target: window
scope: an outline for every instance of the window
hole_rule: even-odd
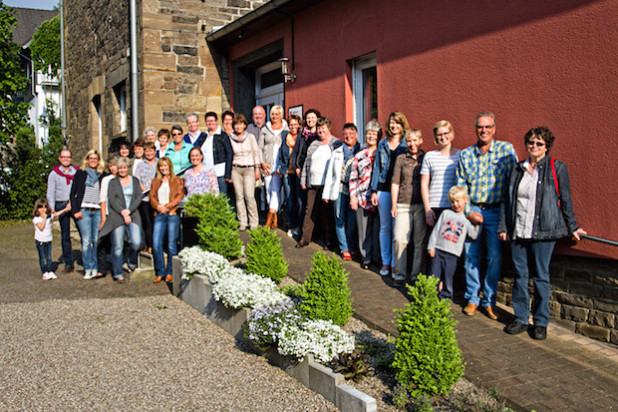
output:
[[[366,123],[372,119],[377,119],[378,115],[377,96],[377,80],[376,57],[374,52],[372,54],[358,58],[353,63],[353,72],[354,118],[359,131],[359,140],[364,141]]]
[[[265,107],[267,118],[266,116],[267,121],[270,117],[270,109],[275,105],[280,105],[284,108],[284,90],[283,77],[281,73],[281,63],[277,61],[256,69],[255,82],[255,89],[256,105],[261,105]]]

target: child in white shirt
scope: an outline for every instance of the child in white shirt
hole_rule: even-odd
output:
[[[58,211],[55,215],[51,213],[49,204],[46,198],[38,198],[35,202],[32,213],[33,219],[33,223],[35,227],[35,242],[39,255],[39,263],[42,273],[43,280],[57,279],[57,277],[52,270],[51,248],[52,236],[51,223],[52,219],[58,219],[60,215],[70,210],[70,204],[62,210]]]

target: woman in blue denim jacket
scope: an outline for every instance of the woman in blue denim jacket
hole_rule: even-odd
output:
[[[393,231],[394,219],[391,215],[392,202],[390,189],[395,161],[398,155],[408,151],[405,140],[403,136],[410,127],[407,119],[402,112],[392,112],[388,117],[388,126],[386,130],[387,137],[379,142],[370,185],[371,199],[372,205],[378,207],[380,219],[380,245],[382,261],[382,267],[379,274],[386,277],[394,270],[395,264],[393,245]]]
[[[512,257],[515,269],[515,276],[513,288],[513,305],[516,319],[505,327],[505,333],[517,334],[528,330],[529,308],[529,276],[533,279],[535,291],[532,305],[534,325],[530,332],[532,338],[540,340],[545,339],[549,316],[550,285],[549,266],[556,240],[571,235],[577,242],[585,231],[577,226],[570,193],[569,179],[566,165],[547,156],[553,144],[554,135],[546,126],[530,129],[524,138],[529,158],[516,164],[510,173],[502,206],[498,230],[499,236],[503,241],[511,239]]]

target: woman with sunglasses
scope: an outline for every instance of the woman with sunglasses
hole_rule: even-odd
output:
[[[164,156],[169,158],[172,162],[174,171],[178,176],[182,175],[181,171],[191,165],[189,154],[193,146],[190,144],[183,141],[183,130],[181,126],[176,125],[171,128],[172,140],[174,141],[170,144],[165,152]]]
[[[510,173],[505,201],[502,206],[498,232],[500,239],[504,241],[511,239],[512,258],[515,269],[515,277],[513,287],[513,305],[516,319],[504,328],[505,332],[511,334],[518,334],[529,329],[529,278],[532,277],[535,290],[532,308],[534,324],[530,332],[532,338],[539,340],[545,339],[549,316],[550,284],[549,265],[556,240],[571,235],[574,240],[579,241],[580,236],[587,233],[578,226],[574,214],[567,168],[564,163],[547,156],[553,144],[555,138],[552,132],[544,125],[532,129],[523,137],[529,157],[514,166]]]

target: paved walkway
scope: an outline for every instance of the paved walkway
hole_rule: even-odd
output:
[[[603,411],[618,410],[618,349],[586,338],[550,324],[547,340],[538,342],[524,334],[514,336],[508,335],[501,330],[512,318],[508,308],[500,307],[500,321],[492,321],[480,313],[473,318],[463,315],[459,305],[453,304],[451,308],[458,323],[458,340],[466,362],[466,377],[479,386],[496,391],[516,409],[543,411]],[[402,308],[408,301],[402,289],[394,288],[375,271],[362,270],[357,262],[345,262],[345,268],[348,272],[356,316],[375,328],[396,335],[393,309]],[[311,254],[323,249],[314,243],[301,250],[294,248],[295,242],[281,231],[278,231],[289,266],[290,276],[301,283],[311,268]]]

